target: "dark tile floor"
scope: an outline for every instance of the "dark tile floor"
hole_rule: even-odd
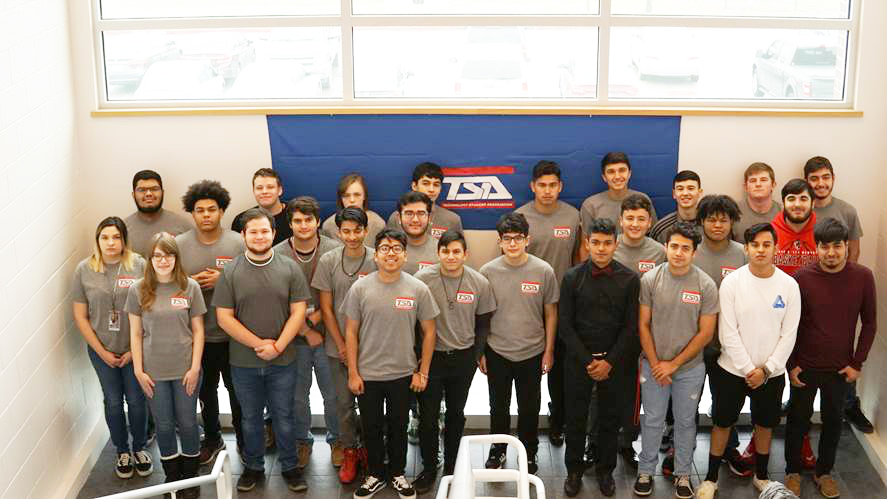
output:
[[[238,497],[245,499],[296,497],[307,499],[349,499],[357,484],[341,485],[329,461],[330,449],[319,432],[316,436],[311,461],[307,469],[308,491],[300,494],[288,491],[280,475],[280,468],[273,453],[266,457],[266,482],[249,493],[240,493]],[[887,489],[849,427],[845,425],[838,451],[835,469],[833,474],[845,498],[872,498],[887,497]],[[109,441],[77,498],[88,499],[163,482],[163,476],[160,467],[148,478],[118,479],[113,471],[116,455]],[[544,480],[547,498],[564,499],[563,482],[567,472],[563,462],[564,446],[554,447],[541,435],[538,476]],[[733,478],[725,467],[721,471],[719,498],[752,499],[758,497],[749,479]],[[697,438],[697,446],[694,457],[695,467],[694,485],[705,477],[709,444],[709,429],[702,429]],[[772,479],[782,481],[784,472],[783,437],[781,430],[776,430],[769,467]],[[631,491],[635,476],[635,470],[626,468],[620,460],[614,473],[617,487],[616,498],[634,497]],[[488,484],[479,486],[476,494],[491,496],[515,496],[515,490],[512,484]],[[406,475],[412,479],[422,468],[417,446],[409,445]],[[666,477],[655,476],[653,498],[673,498],[673,488]],[[594,476],[585,475],[583,489],[578,498],[585,499],[601,497]],[[242,470],[232,433],[224,436],[232,455],[232,469],[236,480]],[[806,472],[802,478],[802,497],[820,497],[810,474]],[[482,467],[488,449],[481,446],[472,449],[472,462],[474,467]],[[375,496],[379,499],[396,499],[396,495],[389,486]],[[750,437],[750,428],[740,428],[740,438],[743,449]],[[201,498],[215,498],[215,489],[204,485]],[[516,453],[510,448],[508,456],[508,467],[516,466]],[[815,451],[818,440],[818,427],[810,432]],[[155,445],[153,449],[156,464],[160,459]],[[210,468],[203,468],[202,472],[207,473]],[[430,492],[425,498],[434,497]],[[639,441],[634,446],[639,449]]]

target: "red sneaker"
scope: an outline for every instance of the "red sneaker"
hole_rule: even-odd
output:
[[[744,464],[745,463],[751,470],[754,467],[756,455],[756,450],[753,437],[749,443],[745,450],[742,454],[740,458]]]
[[[803,439],[802,452],[801,450],[802,458],[802,465],[804,469],[811,470],[815,470],[817,461],[816,457],[813,453],[809,438],[809,434],[805,434]]]
[[[348,484],[352,483],[355,479],[357,475],[359,458],[357,449],[351,448],[346,448],[344,451],[344,457],[338,472],[338,475],[341,483]]]

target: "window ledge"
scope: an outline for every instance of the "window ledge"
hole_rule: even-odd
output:
[[[863,117],[863,111],[854,109],[766,108],[721,107],[576,107],[524,106],[488,106],[484,107],[452,106],[405,107],[387,106],[343,106],[319,107],[202,107],[198,108],[180,107],[158,108],[114,108],[91,111],[93,117],[174,116],[274,115],[350,115],[375,114],[479,115],[584,115],[689,116],[762,116],[785,117]]]

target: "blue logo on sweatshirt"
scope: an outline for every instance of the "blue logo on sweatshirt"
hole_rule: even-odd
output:
[[[782,295],[777,295],[776,299],[773,304],[773,308],[785,308],[785,304],[781,296]]]

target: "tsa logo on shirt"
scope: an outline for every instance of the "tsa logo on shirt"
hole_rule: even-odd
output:
[[[785,308],[785,304],[781,296],[782,295],[777,295],[777,296],[773,304],[773,308],[777,309],[781,308]]]
[[[447,227],[439,226],[432,226],[431,229],[431,235],[436,239],[440,239],[445,232],[447,231]]]
[[[539,293],[542,285],[538,282],[528,281],[521,281],[521,292],[525,294],[535,295]]]
[[[692,291],[684,290],[682,292],[681,299],[682,303],[690,304],[693,305],[697,305],[701,303],[701,294],[696,291]]]
[[[647,272],[653,269],[656,265],[654,261],[644,260],[640,260],[638,263],[638,271],[642,274]]]
[[[731,273],[736,270],[736,267],[723,266],[719,269],[721,269],[721,275],[722,279]]]
[[[215,259],[215,266],[220,269],[222,268],[229,263],[233,262],[233,258],[225,256],[217,256]]]
[[[571,235],[571,228],[566,226],[557,226],[553,228],[553,234],[554,238],[561,239],[569,239]]]
[[[117,288],[129,288],[135,282],[136,278],[129,276],[119,276],[117,280]]]
[[[465,291],[458,291],[456,297],[456,302],[462,304],[469,304],[474,303],[475,299],[474,293]]]
[[[174,309],[185,309],[189,308],[189,301],[187,297],[171,297],[170,300],[171,307]]]
[[[411,297],[395,297],[394,307],[397,309],[402,310],[413,310],[415,306],[415,299]]]
[[[418,263],[418,269],[421,270],[429,267],[434,265],[434,263],[433,262],[429,262],[421,261],[419,262]]]

